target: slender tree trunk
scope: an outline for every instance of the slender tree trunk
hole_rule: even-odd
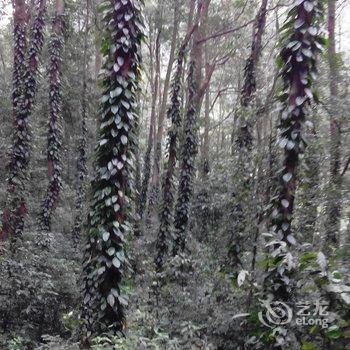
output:
[[[254,190],[254,176],[252,176],[253,160],[252,146],[253,144],[253,132],[251,122],[246,115],[250,114],[253,115],[252,107],[254,96],[256,89],[256,72],[262,49],[262,37],[265,30],[266,20],[266,12],[268,0],[262,0],[260,8],[257,14],[253,28],[251,51],[249,56],[246,61],[243,78],[243,86],[241,90],[240,103],[241,108],[237,117],[239,130],[238,130],[236,143],[238,155],[237,166],[237,176],[239,180],[232,200],[233,208],[232,213],[235,219],[230,226],[231,235],[228,253],[229,259],[233,258],[231,264],[233,268],[241,268],[241,263],[236,267],[234,263],[242,260],[237,256],[242,254],[243,248],[244,237],[257,228],[260,215],[257,211],[259,204],[257,201],[253,207],[251,202],[256,201]],[[250,226],[251,222],[256,222],[254,226]],[[257,236],[255,231],[255,238]]]
[[[162,146],[164,127],[164,121],[165,117],[168,98],[168,93],[175,54],[176,44],[178,35],[179,25],[179,6],[178,1],[174,1],[174,13],[173,28],[169,59],[164,85],[162,99],[158,117],[158,125],[156,134],[155,143],[153,166],[151,182],[150,198],[152,198],[151,205],[157,202],[158,193],[159,189],[159,179],[160,169],[162,154]]]
[[[168,158],[162,184],[162,204],[160,216],[160,224],[156,242],[156,250],[157,250],[155,259],[156,271],[161,272],[163,268],[164,258],[168,251],[168,241],[170,237],[170,228],[173,222],[173,217],[172,213],[174,200],[174,174],[178,156],[177,152],[179,135],[182,121],[181,114],[181,81],[184,68],[185,51],[194,29],[188,32],[181,46],[178,54],[176,71],[173,80],[171,92],[171,107],[168,109],[167,116],[171,121],[171,125],[168,131],[169,148],[168,151]]]
[[[261,5],[255,20],[253,31],[251,51],[244,68],[243,86],[241,92],[241,105],[242,109],[238,124],[239,126],[239,131],[237,141],[239,145],[249,148],[252,143],[252,137],[251,122],[246,119],[246,109],[251,105],[256,89],[256,72],[261,54],[262,46],[262,37],[265,30],[266,22],[266,13],[268,0],[262,0]]]
[[[265,30],[266,22],[266,12],[267,8],[268,0],[262,0],[261,5],[256,18],[253,28],[253,37],[250,55],[246,62],[244,73],[244,82],[241,94],[241,102],[242,106],[247,107],[251,101],[256,90],[256,71],[259,60],[261,55],[262,45],[262,37]]]
[[[333,114],[330,118],[330,174],[327,203],[326,239],[326,245],[328,252],[337,245],[339,238],[341,207],[341,178],[340,174],[341,156],[341,125],[340,119],[337,115],[338,111],[337,105],[338,91],[338,76],[336,52],[335,33],[335,21],[336,0],[328,0],[328,24],[329,42],[328,53],[330,98],[331,104],[331,111]]]
[[[30,136],[28,123],[32,110],[35,99],[37,88],[37,76],[39,57],[42,49],[44,38],[43,34],[44,30],[44,23],[46,11],[46,1],[42,0],[38,1],[36,17],[33,22],[31,31],[32,35],[28,47],[27,59],[25,58],[26,44],[26,35],[27,15],[24,1],[20,0],[14,2],[15,15],[14,32],[14,39],[15,45],[14,49],[13,88],[13,93],[12,97],[13,101],[14,123],[13,145],[8,166],[9,172],[7,194],[7,205],[3,212],[2,229],[0,233],[0,238],[3,239],[10,235],[15,239],[21,236],[24,226],[25,216],[27,212],[26,201],[26,191],[27,173],[29,161]]]
[[[194,31],[193,46],[191,52],[188,77],[188,94],[187,109],[184,124],[184,138],[181,147],[181,158],[180,177],[177,201],[175,211],[175,236],[173,248],[173,256],[177,255],[180,251],[183,252],[186,245],[186,233],[189,221],[190,213],[190,206],[193,194],[193,184],[195,173],[195,162],[198,149],[198,118],[200,106],[206,89],[209,83],[213,68],[210,75],[206,77],[205,83],[201,85],[202,79],[202,58],[203,52],[202,47],[202,43],[199,42],[202,36],[202,30],[206,20],[210,1],[204,0],[198,3],[197,13],[197,17],[200,24],[197,30]]]
[[[157,31],[157,37],[156,35],[154,54],[153,51],[152,46],[150,46],[151,64],[151,78],[152,98],[151,114],[147,148],[144,158],[143,173],[143,177],[140,196],[137,213],[139,217],[139,225],[142,224],[143,217],[147,202],[147,198],[149,186],[149,182],[151,173],[151,155],[154,145],[156,125],[156,106],[159,89],[160,71],[160,40],[161,28],[159,27]],[[139,226],[135,234],[139,235],[141,233]],[[153,64],[153,53],[155,56],[155,64]]]
[[[100,35],[101,29],[100,31],[101,24],[100,17],[96,14],[98,14],[98,9],[102,0],[94,0],[93,5],[94,3],[94,12],[93,10],[94,15],[94,19],[96,27],[94,49],[94,78],[97,82],[102,63],[102,55],[101,55],[99,43],[100,43]]]
[[[88,68],[87,61],[88,39],[89,31],[90,1],[91,0],[86,0],[86,16],[85,23],[84,44],[82,81],[81,108],[81,131],[79,143],[77,151],[78,155],[77,160],[76,195],[75,212],[74,225],[72,235],[75,246],[77,247],[80,241],[81,232],[81,228],[83,220],[83,209],[85,197],[85,188],[84,184],[87,173],[86,160],[87,162],[87,72]]]
[[[51,219],[59,198],[60,191],[62,187],[61,170],[61,145],[62,141],[61,126],[61,74],[63,36],[64,24],[64,4],[63,0],[56,0],[55,5],[55,15],[53,19],[50,47],[49,51],[50,57],[49,71],[48,73],[50,81],[49,96],[49,110],[48,133],[47,155],[48,165],[48,175],[49,183],[46,195],[42,207],[39,219],[40,225],[40,229],[47,232],[51,230]]]
[[[203,141],[202,152],[201,167],[201,171],[202,179],[206,179],[210,170],[209,159],[209,139],[210,117],[210,83],[207,90],[206,89],[205,98],[205,102],[204,123],[204,130]]]
[[[103,335],[108,332],[118,334],[124,330],[126,325],[124,308],[127,303],[127,296],[122,294],[122,279],[127,273],[129,264],[127,260],[125,245],[126,236],[131,229],[130,220],[130,205],[134,190],[134,182],[132,178],[132,168],[135,146],[135,134],[137,123],[137,97],[139,89],[142,30],[142,2],[137,0],[113,0],[104,4],[108,14],[104,19],[104,35],[110,39],[110,45],[102,46],[102,52],[104,56],[104,69],[109,73],[104,76],[102,83],[104,88],[101,104],[102,115],[94,165],[95,171],[95,177],[91,184],[93,196],[91,203],[88,222],[89,231],[84,259],[84,300],[82,313],[83,327],[82,348],[88,348],[90,337]],[[129,43],[122,46],[119,42]]]
[[[2,239],[6,239],[9,235],[13,236],[16,231],[13,220],[14,211],[22,201],[20,197],[20,193],[17,193],[17,176],[19,175],[21,188],[19,192],[24,191],[24,180],[25,174],[20,174],[20,168],[16,166],[17,159],[15,148],[18,148],[19,139],[17,133],[21,133],[19,122],[19,109],[20,99],[22,92],[22,81],[25,70],[26,34],[26,27],[28,18],[25,0],[16,0],[14,3],[14,42],[13,81],[12,102],[14,118],[14,126],[15,130],[13,134],[13,147],[9,167],[10,176],[8,182],[8,196],[7,200],[9,207],[4,208],[3,215],[1,237]],[[21,216],[24,216],[26,211],[26,207],[22,207],[24,212]],[[27,133],[27,127],[24,131]],[[22,162],[25,163],[24,159]],[[21,157],[23,160],[23,155]]]
[[[14,51],[13,76],[13,88],[12,97],[13,111],[15,118],[19,111],[20,98],[23,91],[23,83],[22,81],[25,71],[26,39],[26,28],[28,21],[28,17],[27,8],[24,0],[14,0]]]

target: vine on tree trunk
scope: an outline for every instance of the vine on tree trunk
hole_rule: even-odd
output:
[[[56,14],[53,19],[52,24],[52,31],[49,52],[50,56],[49,73],[50,84],[49,93],[49,110],[48,135],[47,153],[48,167],[48,173],[49,183],[46,195],[42,206],[42,210],[40,216],[40,230],[49,232],[51,228],[51,217],[56,207],[62,185],[61,172],[62,168],[61,163],[61,111],[61,77],[62,51],[63,39],[64,21],[63,6],[57,5]],[[57,0],[59,5],[60,0]]]
[[[290,248],[297,244],[296,240],[291,230],[298,173],[298,164],[303,155],[306,144],[302,135],[302,128],[312,102],[317,101],[317,96],[314,90],[314,83],[317,73],[316,54],[322,50],[324,42],[319,29],[323,16],[323,1],[314,1],[300,0],[295,3],[290,12],[281,33],[283,47],[277,61],[280,69],[280,74],[283,84],[279,98],[282,104],[282,108],[280,120],[280,136],[279,145],[284,151],[283,169],[280,174],[280,182],[278,192],[274,202],[274,210],[272,214],[272,225],[271,240],[267,245],[270,250],[267,262],[268,266],[265,281],[265,292],[269,298],[277,301],[292,302],[293,298],[294,283],[293,279],[296,263]],[[292,339],[290,333],[281,327],[274,333],[277,349],[285,348]]]
[[[193,191],[193,179],[195,171],[195,158],[197,154],[197,114],[196,101],[197,83],[194,79],[195,63],[192,59],[189,66],[188,81],[188,107],[186,116],[184,122],[184,140],[181,149],[181,157],[180,180],[177,201],[175,211],[175,218],[174,222],[175,230],[175,236],[173,248],[173,256],[176,256],[180,251],[184,251],[186,242],[186,238],[185,235],[189,220],[190,210],[190,201]]]
[[[3,213],[3,226],[0,234],[1,240],[11,235],[14,240],[22,235],[24,224],[25,216],[27,212],[26,201],[26,183],[28,175],[27,171],[29,162],[30,141],[29,120],[35,100],[37,89],[37,77],[39,58],[43,46],[44,38],[44,32],[46,9],[46,0],[41,0],[37,2],[37,13],[33,22],[31,30],[31,36],[28,49],[28,53],[26,56],[26,18],[24,2],[20,2],[22,7],[16,3],[15,10],[20,12],[16,17],[14,29],[14,56],[13,91],[12,95],[14,114],[14,126],[13,143],[8,166],[9,177],[8,178],[7,200],[8,204]]]
[[[171,120],[171,126],[168,131],[168,158],[165,172],[164,172],[162,184],[162,204],[160,216],[160,224],[156,244],[156,248],[157,252],[155,257],[156,271],[159,272],[163,269],[164,257],[167,253],[168,249],[167,241],[170,235],[170,229],[173,219],[172,213],[174,200],[174,175],[177,159],[178,139],[182,121],[180,109],[181,107],[181,80],[183,72],[183,64],[185,55],[185,51],[188,41],[186,39],[179,51],[177,61],[177,68],[173,80],[171,90],[171,105],[167,113],[167,118]]]
[[[122,332],[125,327],[125,306],[129,301],[123,290],[122,279],[129,267],[125,248],[126,236],[131,230],[130,219],[130,204],[134,189],[134,184],[132,176],[135,146],[135,134],[137,127],[137,102],[140,74],[140,47],[143,36],[142,15],[142,1],[132,0],[111,0],[102,4],[101,9],[104,14],[104,32],[102,46],[102,53],[105,58],[102,81],[103,95],[101,99],[101,120],[97,146],[95,151],[94,178],[91,185],[92,196],[88,221],[88,238],[86,246],[83,266],[84,272],[84,297],[82,315],[84,336],[89,337],[93,334],[100,335],[105,332]]]

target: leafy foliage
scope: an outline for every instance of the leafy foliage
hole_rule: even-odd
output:
[[[181,109],[181,103],[180,99],[181,95],[181,80],[183,72],[183,67],[187,43],[186,40],[181,47],[178,54],[176,71],[173,79],[171,91],[171,107],[168,109],[167,116],[171,121],[171,126],[168,132],[168,157],[166,170],[163,175],[162,192],[163,198],[160,216],[160,225],[157,238],[156,247],[157,251],[155,259],[156,269],[159,273],[162,269],[163,261],[168,249],[168,241],[170,237],[170,229],[173,222],[172,214],[174,198],[174,174],[177,161],[178,139],[182,121],[180,107]]]
[[[1,233],[2,238],[6,238],[10,233],[14,239],[22,234],[26,211],[27,213],[25,195],[29,160],[30,135],[29,130],[29,118],[32,112],[34,102],[37,90],[36,82],[38,70],[39,57],[43,46],[44,38],[44,29],[46,10],[45,2],[41,0],[37,8],[37,14],[33,22],[32,32],[27,55],[26,52],[26,23],[23,19],[24,13],[24,5],[18,5],[15,10],[19,12],[14,29],[14,57],[13,80],[13,90],[12,97],[15,125],[13,136],[13,141],[8,170],[9,173],[7,195],[8,206],[3,213],[3,227]]]
[[[272,215],[272,237],[267,246],[270,250],[269,257],[273,262],[268,268],[266,280],[266,287],[275,300],[289,301],[295,286],[292,279],[292,274],[295,268],[295,261],[288,247],[296,245],[296,240],[291,231],[295,196],[297,183],[297,175],[299,160],[304,152],[305,142],[301,133],[301,129],[307,115],[310,104],[314,101],[313,86],[316,75],[316,54],[321,51],[324,40],[320,33],[320,26],[323,15],[323,6],[322,1],[297,1],[289,12],[286,22],[282,28],[283,47],[279,57],[282,63],[280,72],[283,82],[280,98],[283,108],[281,112],[279,145],[284,151],[283,167],[280,174],[280,180],[279,193],[274,200],[275,209]],[[286,336],[286,331],[279,329],[279,335],[276,339],[276,346],[284,346],[291,341],[291,335]]]
[[[134,158],[134,135],[137,118],[136,110],[137,106],[136,95],[138,88],[140,69],[140,44],[143,34],[141,8],[142,4],[138,1],[122,0],[116,0],[112,2],[105,2],[101,5],[105,31],[102,44],[102,52],[105,58],[102,81],[103,95],[101,99],[101,121],[97,147],[95,153],[95,177],[92,183],[92,199],[89,217],[89,231],[84,260],[84,303],[82,317],[84,321],[84,331],[86,335],[99,334],[112,330],[116,332],[121,331],[125,328],[125,318],[124,309],[128,299],[122,292],[122,276],[126,274],[128,267],[125,245],[126,235],[130,230],[129,211],[129,205],[133,191],[132,170]]]
[[[175,236],[173,248],[173,256],[177,255],[180,251],[184,252],[186,240],[185,235],[189,219],[190,209],[190,202],[193,191],[193,179],[195,170],[195,166],[194,164],[197,153],[197,114],[195,97],[197,89],[197,84],[194,79],[195,63],[192,59],[190,63],[188,77],[188,87],[189,91],[188,98],[188,107],[183,127],[184,137],[183,143],[181,146],[181,164],[179,188],[177,201],[175,211],[176,211],[174,224],[175,228]]]
[[[61,55],[63,42],[64,18],[64,13],[56,13],[52,23],[52,30],[50,46],[50,55],[49,76],[50,80],[49,99],[49,107],[48,136],[47,153],[48,167],[49,183],[46,195],[42,207],[42,211],[39,218],[41,231],[50,231],[51,225],[51,217],[57,203],[62,185],[61,172],[62,168],[61,163],[61,150],[62,146],[61,141],[61,125],[60,121],[61,117]]]

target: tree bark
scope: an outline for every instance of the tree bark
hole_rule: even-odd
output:
[[[73,240],[75,247],[77,247],[80,241],[81,233],[81,228],[83,221],[83,208],[85,197],[85,188],[84,184],[87,173],[86,161],[87,163],[87,86],[87,73],[88,67],[87,62],[89,27],[90,5],[90,0],[86,0],[86,13],[84,39],[84,49],[82,67],[83,65],[82,78],[81,109],[81,127],[79,143],[77,151],[78,155],[77,160],[76,189],[76,194],[75,213],[74,224],[72,232]]]
[[[181,113],[181,80],[183,75],[185,55],[185,51],[189,41],[197,25],[196,23],[192,30],[187,32],[186,36],[179,50],[177,61],[177,66],[172,85],[171,94],[171,107],[168,109],[167,116],[171,121],[171,125],[168,131],[169,148],[168,151],[168,158],[162,184],[162,205],[160,215],[160,224],[156,242],[156,251],[155,264],[157,272],[162,272],[164,260],[168,250],[168,246],[167,242],[170,236],[170,228],[173,222],[173,217],[172,212],[174,200],[174,175],[178,157],[178,147],[179,135],[182,122]]]
[[[190,207],[193,194],[193,184],[195,173],[195,162],[198,151],[198,132],[197,128],[200,106],[206,89],[209,83],[213,69],[210,69],[211,73],[207,75],[204,83],[202,85],[202,61],[203,57],[202,44],[199,42],[203,32],[202,30],[206,20],[209,6],[210,0],[204,0],[198,3],[197,12],[197,17],[200,25],[193,35],[193,46],[191,50],[188,79],[188,96],[186,116],[184,122],[184,138],[181,147],[181,158],[180,177],[177,202],[175,212],[175,236],[172,254],[175,256],[180,252],[185,251],[186,241],[186,233],[189,221],[190,213]]]
[[[156,107],[157,99],[159,91],[160,69],[160,39],[161,29],[159,25],[158,26],[156,36],[154,52],[153,51],[153,45],[150,45],[151,66],[151,70],[150,81],[152,92],[152,98],[151,113],[149,131],[147,147],[144,159],[143,172],[144,176],[142,181],[141,192],[138,205],[137,213],[139,217],[139,221],[138,226],[142,222],[147,201],[148,195],[150,175],[151,175],[151,154],[154,147],[155,140],[156,120]],[[141,233],[139,226],[135,233],[138,235]],[[153,59],[153,55],[155,55],[155,65]]]
[[[314,83],[313,75],[316,70],[316,54],[320,51],[315,44],[322,45],[323,39],[318,35],[319,31],[318,25],[322,12],[322,3],[315,4],[311,11],[307,11],[304,5],[305,0],[294,5],[295,16],[290,23],[292,32],[279,56],[283,64],[280,73],[283,80],[283,95],[281,99],[283,106],[280,119],[280,137],[279,146],[284,149],[283,166],[279,176],[280,180],[277,197],[274,203],[275,210],[272,214],[272,230],[274,243],[271,247],[274,259],[282,259],[278,266],[271,266],[269,270],[273,281],[272,288],[276,300],[286,301],[290,298],[294,285],[290,279],[293,269],[287,267],[282,275],[279,271],[282,267],[289,264],[285,258],[289,252],[289,247],[297,243],[292,231],[292,224],[294,213],[294,206],[298,177],[298,169],[301,156],[304,152],[306,144],[303,138],[302,129],[308,111],[314,99],[313,89]],[[294,50],[292,43],[303,43],[302,51]],[[308,28],[315,27],[316,31],[314,36]],[[302,23],[300,27],[293,23]]]
[[[252,169],[254,169],[252,148],[253,142],[252,117],[255,113],[252,108],[254,97],[256,90],[256,71],[262,51],[262,38],[265,30],[266,20],[266,13],[268,0],[262,0],[260,8],[256,16],[253,28],[251,50],[249,56],[246,60],[243,77],[243,86],[241,90],[240,101],[240,109],[236,116],[238,128],[236,143],[237,147],[237,172],[239,180],[236,186],[235,194],[232,200],[233,207],[232,212],[235,213],[235,223],[230,227],[231,233],[231,237],[228,252],[228,257],[234,257],[231,263],[234,268],[241,268],[241,264],[235,266],[237,261],[241,260],[235,256],[243,253],[243,237],[249,234],[259,226],[257,222],[261,216],[258,212],[259,205],[258,196],[255,196],[254,189],[254,183],[255,180]],[[250,225],[251,221],[256,223],[252,228]],[[256,201],[256,205],[251,205],[252,201]],[[258,238],[256,230],[254,236]]]
[[[170,83],[170,79],[174,61],[175,55],[176,44],[178,35],[179,23],[179,6],[178,1],[174,1],[174,13],[173,28],[169,58],[162,96],[162,100],[158,116],[158,125],[156,134],[155,143],[153,166],[151,182],[151,187],[150,196],[153,197],[153,202],[157,202],[158,193],[159,189],[159,178],[162,154],[162,146],[164,127],[164,121],[165,117],[168,98],[168,92]]]
[[[205,101],[204,122],[204,133],[203,138],[201,166],[201,175],[202,179],[206,179],[210,170],[209,157],[209,140],[210,118],[210,82],[209,84],[205,94]]]
[[[325,244],[328,251],[329,251],[338,244],[339,238],[341,207],[341,178],[340,174],[341,158],[341,122],[338,116],[337,100],[338,96],[338,75],[335,38],[336,8],[336,0],[328,0],[328,25],[329,41],[328,54],[329,76],[330,101],[331,107],[331,113],[333,113],[330,118],[330,174],[327,201],[326,241]]]

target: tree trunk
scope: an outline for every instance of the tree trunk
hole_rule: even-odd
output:
[[[262,45],[262,37],[265,30],[266,22],[266,12],[267,8],[268,0],[262,0],[261,5],[256,18],[253,28],[253,37],[250,55],[246,62],[244,73],[244,82],[241,94],[241,106],[247,107],[251,101],[254,94],[256,90],[256,71],[259,60],[261,55]]]
[[[158,194],[159,188],[159,179],[160,169],[162,154],[162,146],[164,127],[164,121],[165,117],[168,98],[168,92],[170,83],[170,79],[175,55],[176,44],[178,35],[179,23],[179,6],[178,1],[174,1],[174,13],[173,28],[169,59],[164,85],[162,99],[158,117],[158,126],[156,134],[155,143],[153,166],[151,182],[150,198],[154,198],[153,199],[154,205],[157,201]],[[153,203],[151,201],[151,207]]]
[[[176,72],[173,80],[171,92],[171,107],[168,109],[167,116],[171,121],[171,125],[168,131],[169,148],[168,153],[168,159],[162,185],[162,204],[160,216],[160,224],[156,242],[156,252],[155,263],[157,272],[161,272],[163,268],[164,258],[168,251],[167,241],[170,236],[170,230],[173,220],[172,212],[174,199],[174,174],[178,156],[177,152],[179,135],[182,121],[181,116],[181,81],[183,74],[183,70],[186,48],[193,32],[193,29],[188,32],[180,48],[178,55]]]
[[[268,245],[270,249],[268,259],[268,268],[264,283],[265,299],[270,293],[275,301],[287,302],[291,300],[295,287],[294,273],[295,263],[290,247],[297,243],[292,231],[292,223],[294,212],[294,203],[297,185],[299,159],[303,153],[306,145],[302,135],[302,128],[306,117],[314,98],[313,90],[314,86],[314,74],[316,70],[316,53],[322,50],[317,48],[324,43],[323,39],[319,34],[319,27],[322,16],[323,6],[321,2],[314,2],[310,11],[308,0],[295,2],[286,21],[287,25],[284,33],[288,33],[279,57],[282,65],[280,75],[283,80],[282,91],[280,98],[283,108],[280,114],[280,137],[279,146],[284,149],[283,162],[283,167],[280,171],[280,183],[275,201],[273,202],[274,210],[272,214],[271,240]],[[279,349],[286,348],[291,345],[290,341],[280,333],[278,337],[282,336],[283,346],[275,343],[275,348]],[[293,340],[293,330],[289,327],[285,331]],[[301,43],[300,47],[294,48]]]
[[[150,80],[152,92],[152,97],[151,114],[149,131],[147,149],[144,158],[143,173],[143,177],[140,196],[137,213],[139,217],[139,222],[138,227],[142,222],[143,218],[148,196],[149,183],[151,172],[151,152],[154,147],[156,124],[156,106],[159,89],[160,71],[160,40],[161,28],[158,26],[154,52],[153,54],[153,45],[150,46],[151,66],[151,73]],[[139,226],[135,234],[139,235],[141,233]],[[155,55],[155,66],[153,63],[153,55]]]
[[[200,24],[197,30],[194,31],[193,46],[191,52],[188,77],[188,96],[186,116],[184,122],[184,130],[183,128],[184,138],[181,147],[181,158],[180,177],[177,202],[175,212],[175,236],[173,250],[173,256],[176,256],[180,251],[183,252],[186,245],[186,232],[189,221],[190,211],[190,206],[193,194],[193,184],[195,173],[195,162],[198,149],[198,135],[197,126],[200,106],[206,89],[209,83],[213,70],[212,68],[210,76],[206,76],[205,82],[201,86],[202,78],[202,57],[203,53],[201,40],[203,26],[207,17],[210,0],[204,0],[198,3],[197,13],[197,17]]]
[[[246,61],[243,78],[243,86],[241,90],[240,103],[241,108],[236,118],[238,118],[238,128],[236,144],[237,160],[237,173],[238,181],[232,201],[233,209],[231,210],[235,219],[230,226],[231,235],[231,240],[229,244],[228,257],[234,259],[229,263],[234,269],[240,269],[242,264],[235,266],[235,262],[242,260],[237,255],[243,254],[243,238],[250,234],[258,225],[257,219],[261,217],[258,212],[259,204],[254,195],[254,178],[252,169],[254,169],[252,148],[253,142],[253,133],[251,119],[254,114],[252,107],[254,96],[256,89],[256,72],[262,49],[262,37],[265,29],[266,21],[266,12],[268,0],[262,0],[260,8],[256,16],[253,28],[251,51],[249,56]],[[250,203],[256,201],[254,206]],[[249,225],[254,222],[254,226]],[[255,238],[257,236],[255,231]]]
[[[341,207],[341,178],[340,174],[341,154],[341,124],[340,119],[337,115],[338,93],[338,77],[336,51],[335,34],[335,20],[336,0],[328,0],[328,24],[329,42],[328,53],[329,75],[329,82],[331,107],[330,109],[333,114],[330,118],[330,174],[327,203],[326,239],[325,245],[329,251],[337,245],[339,238]]]
[[[53,19],[50,47],[49,51],[50,57],[50,62],[48,75],[50,80],[49,95],[49,110],[48,133],[47,155],[48,165],[48,175],[49,183],[46,195],[42,207],[39,219],[40,225],[40,230],[48,232],[51,230],[51,218],[57,204],[62,186],[61,171],[61,146],[62,142],[61,125],[61,72],[64,23],[63,17],[64,15],[64,4],[63,0],[56,0],[55,5],[55,15]]]
[[[86,0],[86,17],[85,22],[84,45],[83,61],[82,66],[83,67],[82,76],[81,113],[81,131],[79,143],[77,151],[78,155],[77,160],[76,189],[76,195],[75,212],[74,225],[72,234],[75,247],[77,247],[80,241],[81,233],[81,228],[83,221],[83,209],[85,197],[85,188],[84,184],[87,173],[87,169],[86,165],[87,159],[87,87],[87,69],[88,71],[87,58],[88,42],[89,30],[90,0]]]
[[[204,124],[204,130],[202,150],[201,161],[201,175],[202,179],[206,179],[208,175],[210,170],[209,159],[209,139],[210,117],[210,82],[207,89],[206,88],[205,99]],[[209,63],[208,60],[208,54],[206,49],[206,66],[207,68]]]
[[[31,114],[37,90],[36,80],[38,68],[39,57],[42,49],[44,38],[43,34],[44,30],[44,22],[46,11],[46,0],[41,0],[38,2],[37,13],[32,25],[32,36],[29,41],[27,62],[25,59],[27,14],[24,0],[16,0],[14,3],[15,14],[14,27],[14,40],[15,44],[14,53],[13,84],[13,96],[12,94],[14,117],[14,124],[13,145],[8,166],[9,172],[7,194],[7,207],[3,210],[2,230],[0,233],[0,238],[3,239],[10,235],[15,239],[21,236],[24,226],[25,216],[27,212],[26,201],[26,187],[29,158],[30,139],[28,121]]]
[[[105,4],[109,14],[104,19],[104,35],[110,38],[110,45],[101,47],[104,58],[104,69],[109,73],[104,76],[102,83],[104,88],[101,104],[102,111],[100,128],[95,157],[94,172],[95,176],[91,184],[93,199],[91,203],[88,221],[88,235],[83,267],[84,271],[84,298],[82,314],[83,326],[83,336],[81,340],[82,345],[87,346],[90,337],[101,336],[108,332],[115,334],[122,333],[126,326],[124,307],[127,303],[127,297],[122,294],[122,278],[127,272],[130,265],[127,259],[125,246],[126,236],[131,230],[130,222],[131,218],[130,204],[134,191],[134,182],[132,176],[132,165],[135,147],[135,135],[137,123],[137,97],[139,89],[142,31],[142,5],[140,0],[114,0]],[[130,43],[125,45],[119,45],[121,41]]]

